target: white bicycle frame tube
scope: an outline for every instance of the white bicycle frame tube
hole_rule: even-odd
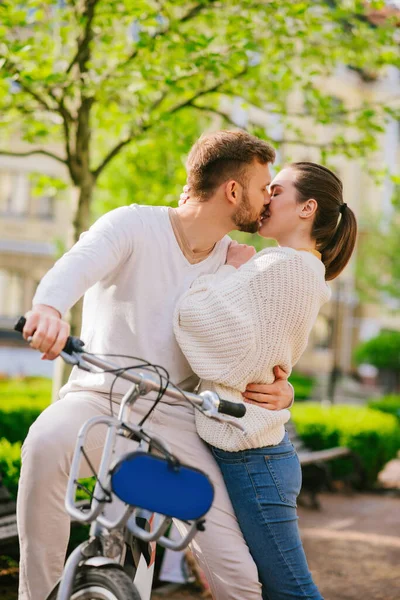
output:
[[[138,525],[137,518],[143,511],[129,505],[125,505],[112,494],[110,470],[115,454],[118,437],[124,437],[123,424],[128,425],[130,431],[140,436],[141,427],[129,424],[129,411],[135,399],[152,391],[159,391],[160,385],[159,378],[144,370],[136,372],[130,371],[121,373],[120,377],[132,382],[133,386],[125,395],[121,403],[118,418],[104,416],[94,417],[88,420],[79,431],[68,484],[65,505],[68,512],[75,520],[84,523],[92,523],[91,534],[98,535],[102,528],[110,531],[125,527],[136,537],[148,543],[156,542],[171,550],[181,550],[189,544],[198,530],[199,522],[194,522],[185,536],[178,540],[169,539],[164,535],[173,519],[169,517],[154,514],[150,519],[151,530],[147,531]],[[90,509],[83,511],[78,508],[75,500],[80,468],[85,441],[90,430],[97,425],[107,425],[106,438]],[[115,560],[105,557],[90,557],[84,555],[86,541],[73,552],[65,565],[57,600],[70,600],[76,570],[83,561],[95,566],[100,558],[108,564],[119,565]],[[207,416],[222,421],[227,421],[237,428],[244,430],[243,426],[237,421],[218,413],[219,401],[218,394],[207,391],[198,395],[188,392],[183,393],[192,404],[200,407]],[[154,571],[155,543],[152,547],[152,558],[148,566],[142,554],[133,582],[141,595],[141,600],[150,600]],[[93,372],[97,372],[92,367],[109,370],[113,368],[117,371],[121,369],[92,355],[84,353],[75,353],[69,355],[62,352],[62,356],[66,361]],[[173,398],[182,399],[182,392],[169,384],[165,393]],[[162,449],[170,453],[168,445],[158,437],[151,435],[151,439]],[[113,498],[113,504],[109,504],[109,498]],[[141,446],[147,444],[142,441]]]

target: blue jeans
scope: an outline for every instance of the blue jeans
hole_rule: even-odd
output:
[[[212,451],[221,471],[241,529],[258,569],[264,600],[289,600],[298,599],[323,600],[313,580],[309,570],[299,533],[296,500],[301,488],[301,469],[298,457],[287,433],[279,445],[237,452],[228,452],[212,447]]]

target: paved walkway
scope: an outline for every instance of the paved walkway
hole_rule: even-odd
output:
[[[299,508],[300,526],[309,563],[316,582],[326,600],[400,600],[400,491],[393,495],[369,494],[343,495],[339,494],[324,494],[320,496],[322,509],[318,511],[303,508]],[[18,572],[16,567],[3,564],[0,556],[0,600],[16,600],[16,593]],[[153,593],[153,599],[184,600],[202,600],[201,595],[188,589],[161,596],[157,593]]]
[[[326,600],[400,600],[400,496],[395,497],[367,494],[351,496],[327,495],[321,496],[322,509],[319,513],[300,509],[300,524],[306,552],[315,580]]]
[[[384,496],[376,494],[358,494],[349,496],[336,494],[321,494],[322,511],[316,511],[303,508],[299,508],[300,525],[308,560],[316,582],[326,600],[400,600],[400,496]],[[201,595],[188,590],[162,596],[170,600],[200,600]],[[162,597],[155,593],[152,598],[160,600]]]

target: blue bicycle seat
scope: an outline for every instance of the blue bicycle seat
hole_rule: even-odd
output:
[[[204,516],[211,507],[214,495],[214,488],[208,477],[201,471],[183,464],[175,465],[163,458],[139,451],[135,451],[125,455],[115,464],[111,471],[111,484],[112,490],[117,497],[127,504],[181,520],[192,521],[199,519]]]

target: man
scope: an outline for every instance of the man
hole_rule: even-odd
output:
[[[84,294],[82,336],[88,351],[104,354],[109,353],[139,357],[166,367],[174,384],[185,381],[192,373],[173,335],[172,320],[176,301],[198,276],[215,272],[225,261],[230,239],[225,235],[231,230],[257,231],[265,206],[269,201],[268,187],[271,178],[268,165],[274,161],[275,151],[266,143],[243,132],[219,132],[202,137],[192,148],[187,164],[188,178],[194,200],[175,209],[134,205],[117,209],[103,216],[53,268],[40,283],[24,329],[24,337],[33,336],[31,345],[43,352],[46,359],[55,359],[64,345],[70,329],[61,316]],[[69,532],[69,519],[64,510],[64,499],[70,465],[77,434],[82,424],[91,416],[110,413],[109,391],[113,376],[109,374],[89,374],[75,368],[68,382],[60,392],[60,401],[46,409],[31,428],[23,447],[18,512],[21,555],[20,600],[44,600],[61,574]],[[216,600],[235,599],[257,600],[261,597],[256,568],[241,535],[219,471],[207,447],[197,436],[191,407],[164,399],[152,414],[147,427],[168,441],[179,458],[206,471],[212,480],[216,490],[215,502],[207,517],[207,529],[196,537],[197,552]],[[287,407],[292,399],[292,391],[282,375],[272,386],[252,386],[246,394],[249,400],[263,402],[265,407],[276,409]],[[103,430],[89,435],[86,451],[92,463],[97,467],[103,444]],[[146,397],[135,404],[135,417],[142,417],[151,405],[151,398]],[[113,395],[114,407],[127,389],[127,382],[118,379]],[[112,360],[122,366],[132,364],[121,358]]]

